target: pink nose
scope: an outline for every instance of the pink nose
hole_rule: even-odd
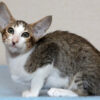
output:
[[[12,40],[12,42],[15,46],[16,42],[17,44],[19,40],[17,36],[14,36]]]

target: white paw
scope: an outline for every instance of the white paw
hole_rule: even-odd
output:
[[[59,97],[59,95],[60,95],[58,90],[56,88],[52,88],[48,91],[48,95],[52,97]]]
[[[52,97],[58,97],[71,96],[71,97],[74,96],[78,96],[78,95],[70,90],[60,89],[56,88],[52,88],[48,91],[48,95]]]
[[[22,93],[22,97],[37,97],[38,95],[30,91],[25,91]]]

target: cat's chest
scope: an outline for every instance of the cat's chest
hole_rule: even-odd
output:
[[[21,81],[19,82],[23,81],[27,81],[31,80],[31,75],[27,73],[24,67],[31,53],[31,51],[27,53],[16,57],[14,58],[13,58],[9,56],[8,58],[8,62],[10,70],[11,76],[13,79],[13,80],[17,81]]]

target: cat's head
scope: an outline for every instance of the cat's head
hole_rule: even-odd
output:
[[[42,19],[35,23],[29,24],[24,21],[20,20],[16,20],[11,14],[6,5],[2,2],[0,4],[0,30],[2,34],[2,38],[3,42],[8,50],[13,53],[20,53],[25,52],[34,46],[37,41],[46,34],[47,33],[45,33],[47,29],[48,29],[51,24],[52,18],[51,16],[48,16]]]

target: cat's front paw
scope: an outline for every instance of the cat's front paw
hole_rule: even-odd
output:
[[[48,91],[48,95],[52,97],[61,97],[68,96],[73,97],[74,96],[78,96],[78,95],[70,90],[60,89],[56,88],[52,88]]]
[[[22,97],[37,97],[38,95],[30,91],[25,91],[22,93]]]

